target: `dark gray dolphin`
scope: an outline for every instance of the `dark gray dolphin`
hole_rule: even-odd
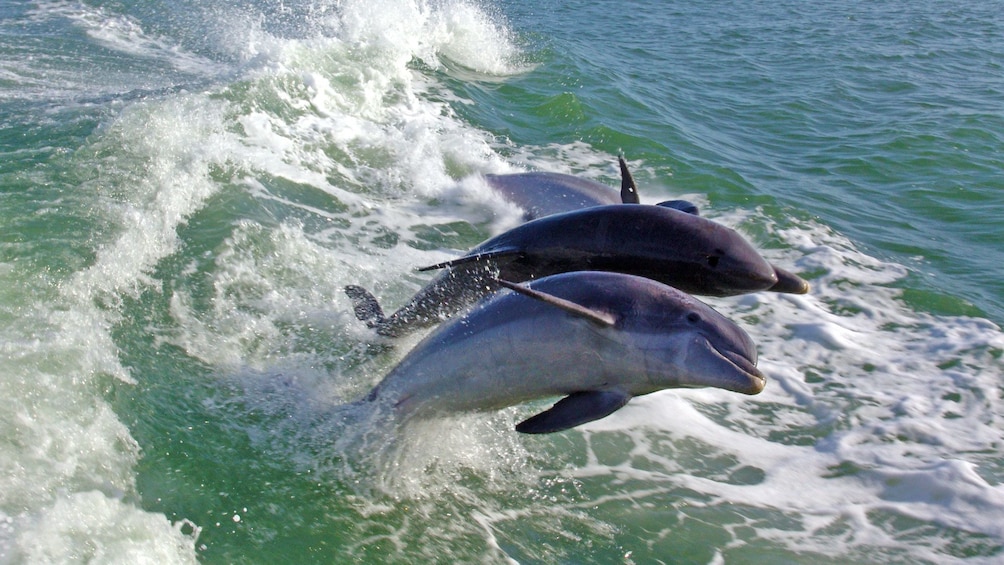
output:
[[[675,209],[656,206],[620,204],[594,207],[548,216],[525,223],[486,241],[462,257],[422,269],[448,269],[393,315],[385,317],[377,300],[363,288],[351,285],[345,289],[353,304],[356,316],[385,336],[394,337],[437,323],[467,307],[498,288],[495,277],[521,282],[563,272],[589,270],[618,272],[643,276],[694,294],[713,296],[729,296],[768,289],[779,282],[775,271],[744,238],[728,227]]]
[[[486,182],[505,199],[524,210],[524,216],[527,220],[588,207],[622,203],[639,203],[639,191],[625,160],[621,155],[618,159],[621,176],[621,189],[619,195],[613,188],[598,182],[566,174],[538,172],[498,175],[485,175]],[[791,272],[774,266],[779,283],[766,290],[783,293],[804,294],[810,290],[808,282]],[[656,205],[671,208],[699,216],[699,208],[687,200],[668,200]]]
[[[702,302],[678,290],[649,279],[616,273],[580,271],[547,277],[529,283],[528,287],[499,281],[516,292],[499,292],[461,316],[439,327],[415,347],[361,402],[381,403],[397,420],[471,411],[489,411],[549,397],[564,397],[549,409],[518,424],[516,430],[527,434],[556,432],[605,417],[625,405],[632,398],[668,388],[714,387],[750,395],[759,393],[765,387],[765,377],[757,368],[756,345],[741,328]]]

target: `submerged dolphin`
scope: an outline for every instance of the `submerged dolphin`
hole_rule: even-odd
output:
[[[741,328],[702,302],[678,290],[649,279],[616,273],[584,271],[551,276],[529,283],[529,287],[499,281],[516,292],[500,292],[461,317],[439,327],[415,347],[360,403],[377,402],[392,410],[396,420],[469,411],[489,411],[549,397],[564,396],[553,407],[516,425],[517,432],[546,433],[563,430],[610,415],[634,397],[669,388],[715,387],[746,394],[758,394],[765,386],[765,377],[757,368],[756,345]]]
[[[484,175],[487,184],[507,200],[523,210],[526,219],[534,219],[549,215],[590,207],[621,203],[640,203],[638,188],[622,155],[618,159],[621,176],[621,187],[619,195],[613,188],[595,181],[565,174],[540,172],[494,175],[490,174]],[[805,295],[809,290],[809,284],[803,279],[787,270],[774,266],[778,282],[767,291]],[[671,208],[699,216],[699,208],[687,200],[669,200],[656,205]]]
[[[393,315],[385,317],[377,300],[366,290],[355,285],[344,288],[352,301],[356,316],[385,336],[395,337],[438,322],[458,312],[499,288],[495,277],[520,282],[564,272],[590,270],[617,272],[642,276],[673,286],[687,293],[715,296],[728,296],[768,289],[779,282],[776,272],[745,239],[728,227],[675,209],[659,206],[618,204],[592,207],[545,217],[525,223],[486,241],[462,257],[421,270],[448,268]]]
[[[619,160],[622,177],[621,190],[619,194],[608,186],[592,180],[565,174],[545,172],[534,172],[510,174],[484,174],[485,181],[508,201],[524,211],[525,219],[530,220],[553,214],[594,206],[623,203],[640,204],[636,185],[622,156]]]
[[[628,204],[640,204],[637,186],[623,157],[618,158],[621,175],[621,188],[619,193],[610,187],[593,180],[566,174],[547,172],[533,172],[509,174],[485,174],[484,178],[487,184],[509,202],[523,210],[525,219],[530,220],[553,214],[594,206],[623,203]],[[686,200],[668,200],[657,205],[699,215],[698,207]]]

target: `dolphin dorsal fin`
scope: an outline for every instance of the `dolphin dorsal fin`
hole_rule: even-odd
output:
[[[565,430],[575,426],[603,418],[611,414],[628,403],[632,396],[625,391],[618,389],[605,389],[603,390],[591,390],[572,393],[559,401],[549,409],[533,416],[517,424],[516,430],[521,433],[536,434],[551,433]]]
[[[473,263],[491,261],[498,261],[501,259],[515,259],[523,253],[518,248],[503,248],[496,250],[472,254],[417,269],[421,272],[459,266]]]
[[[637,186],[622,154],[618,159],[622,179],[621,186],[621,195],[622,203],[627,204],[639,204],[640,202]]]
[[[615,326],[616,318],[608,313],[588,308],[577,303],[535,290],[529,287],[501,279],[495,278],[499,284],[516,292],[559,308],[573,315],[584,318],[601,326],[608,327]]]

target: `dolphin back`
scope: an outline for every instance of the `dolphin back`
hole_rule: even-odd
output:
[[[541,172],[499,175],[484,175],[485,180],[489,186],[509,202],[524,210],[524,219],[531,220],[550,215],[594,206],[621,203],[621,195],[611,187],[592,180],[565,174]]]

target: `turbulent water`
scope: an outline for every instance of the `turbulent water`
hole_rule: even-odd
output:
[[[1004,5],[1000,2],[719,2],[460,0],[0,1],[0,538],[0,563],[268,563],[279,562],[693,563],[996,562],[1004,555],[1004,402],[1004,333]],[[536,170],[572,173],[618,185],[617,153],[625,153],[646,202],[685,197],[700,205],[703,214],[740,231],[773,262],[811,280],[806,296],[760,294],[708,301],[754,337],[769,385],[754,398],[716,390],[665,391],[635,400],[610,418],[547,437],[517,435],[512,425],[549,403],[421,423],[392,436],[344,418],[338,406],[364,395],[421,336],[390,347],[354,318],[343,285],[366,285],[390,307],[402,304],[434,274],[415,270],[457,255],[520,221],[520,212],[491,193],[479,174]]]

